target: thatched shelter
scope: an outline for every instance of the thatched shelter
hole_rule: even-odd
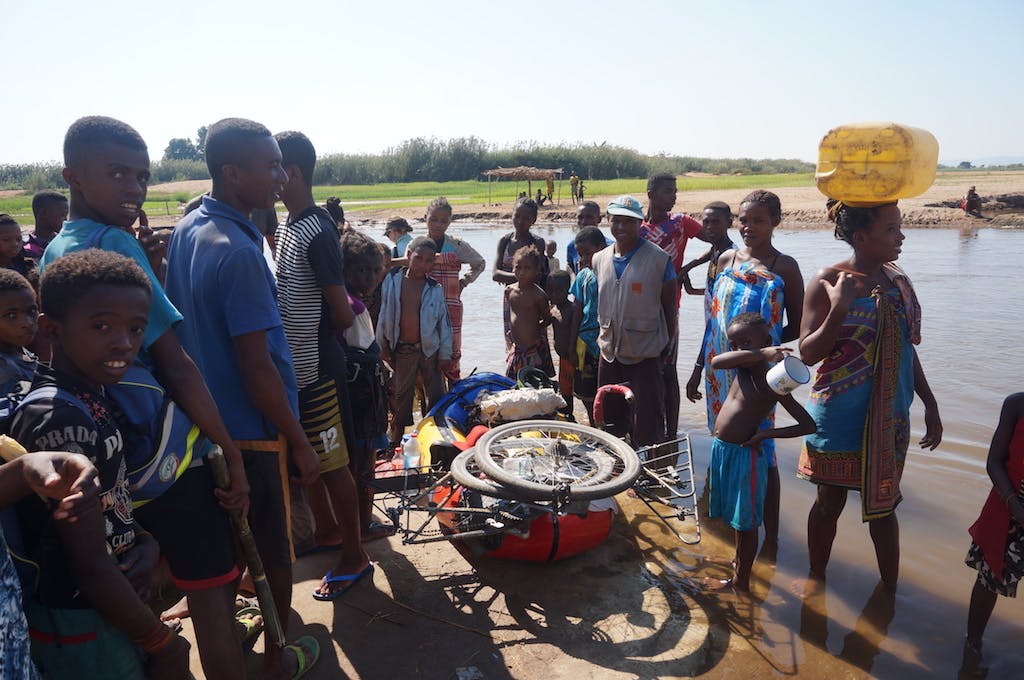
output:
[[[518,196],[518,182],[524,180],[528,182],[527,196],[533,199],[532,181],[537,180],[554,183],[557,179],[557,198],[549,196],[556,204],[560,199],[560,191],[564,172],[563,168],[551,169],[538,168],[529,166],[520,166],[509,168],[496,168],[481,173],[488,177],[488,206],[493,204],[491,199],[492,191],[491,183],[496,179],[500,181],[504,179],[516,181],[515,191]]]

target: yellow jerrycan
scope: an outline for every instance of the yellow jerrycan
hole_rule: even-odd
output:
[[[821,141],[815,178],[819,190],[827,196],[851,205],[887,203],[920,195],[930,187],[936,176],[938,156],[938,141],[929,131],[890,122],[845,124],[830,130]]]

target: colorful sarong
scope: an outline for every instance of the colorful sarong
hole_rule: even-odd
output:
[[[723,405],[736,374],[735,370],[715,370],[711,368],[711,361],[715,356],[730,350],[727,329],[733,318],[742,313],[751,312],[759,313],[768,321],[770,335],[774,345],[780,344],[783,327],[784,303],[784,283],[782,277],[762,267],[754,267],[749,261],[736,266],[729,266],[720,272],[715,281],[704,340],[705,396],[709,432],[714,435],[717,416]],[[761,447],[771,467],[775,467],[774,440],[764,440]],[[758,429],[774,428],[774,408]]]
[[[895,285],[886,292],[876,289],[872,295],[854,300],[842,325],[834,350],[818,368],[807,409],[817,425],[817,433],[806,437],[798,466],[798,476],[818,484],[827,484],[861,491],[863,521],[885,518],[892,514],[901,499],[900,481],[909,443],[909,410],[914,393],[912,329],[900,289]],[[916,313],[912,308],[911,321]]]
[[[452,346],[451,363],[444,375],[452,383],[460,379],[461,375],[460,367],[463,312],[463,305],[461,301],[461,293],[460,274],[463,263],[456,253],[452,250],[444,250],[451,245],[446,241],[445,245],[435,259],[435,263],[431,271],[431,276],[441,284],[452,330]]]

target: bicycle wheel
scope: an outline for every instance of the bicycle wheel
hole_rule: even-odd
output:
[[[574,423],[546,420],[530,420],[509,423],[490,430],[475,445],[475,459],[482,473],[505,488],[516,491],[533,500],[552,500],[567,486],[569,497],[576,500],[588,500],[612,496],[630,487],[640,473],[640,463],[634,450],[618,438],[596,429]]]
[[[453,459],[450,469],[452,475],[456,482],[466,488],[477,492],[483,495],[510,500],[525,500],[522,494],[501,485],[482,475],[476,462],[473,448],[462,452]]]

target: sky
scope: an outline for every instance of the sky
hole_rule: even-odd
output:
[[[199,127],[233,115],[258,120],[275,132],[290,129],[306,132],[320,153],[379,153],[410,138],[475,136],[495,145],[605,142],[650,153],[711,157],[796,158],[815,161],[819,139],[831,128],[847,122],[886,120],[924,128],[938,137],[942,162],[1024,156],[1024,89],[1020,85],[1024,54],[1024,4],[1016,0],[932,1],[594,0],[587,1],[393,0],[196,1],[134,2],[52,0],[10,3],[4,8],[7,55],[2,82],[10,103],[0,109],[0,163],[59,161],[64,131],[78,117],[97,113],[122,119],[140,131],[157,160],[172,137],[193,137]]]

